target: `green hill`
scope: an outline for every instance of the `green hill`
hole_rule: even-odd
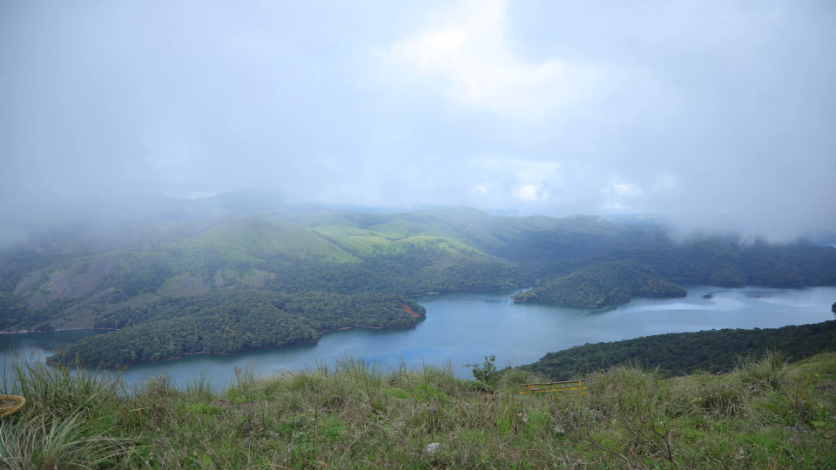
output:
[[[326,210],[316,206],[292,205],[263,192],[242,192],[185,203],[166,199],[113,201],[114,208],[143,207],[134,215],[124,214],[120,220],[149,221],[88,231],[63,239],[38,238],[0,252],[0,332],[93,327],[116,312],[182,298],[187,299],[241,289],[298,295],[315,292],[348,295],[371,293],[407,296],[421,293],[535,286],[516,300],[544,300],[591,306],[628,301],[635,296],[680,296],[685,292],[670,280],[687,279],[728,286],[755,284],[787,286],[836,285],[836,249],[802,241],[780,245],[727,237],[702,237],[673,242],[657,224],[612,223],[597,217],[499,217],[466,207],[441,208],[413,212],[372,214]]]
[[[596,370],[626,364],[639,364],[643,367],[659,368],[663,375],[686,375],[700,370],[712,373],[719,373],[732,370],[741,358],[758,357],[770,350],[780,352],[793,362],[824,352],[836,352],[836,320],[818,324],[794,326],[772,329],[729,329],[658,335],[607,343],[589,344],[547,354],[538,361],[520,368],[557,380],[566,380],[587,374]]]
[[[232,261],[261,261],[273,256],[282,255],[300,259],[318,259],[322,261],[338,263],[361,261],[334,244],[324,239],[314,231],[290,222],[283,217],[273,216],[255,216],[243,218],[232,218],[227,221],[193,236],[180,240],[168,246],[169,250],[184,253],[211,254],[222,257],[227,257]]]
[[[334,294],[312,293],[295,296],[249,289],[237,289],[207,294],[192,298],[167,298],[146,306],[126,307],[105,315],[97,321],[96,327],[121,328],[116,331],[83,340],[57,355],[50,360],[70,363],[120,365],[143,361],[171,359],[190,354],[234,353],[250,349],[276,347],[303,342],[316,342],[324,331],[354,327],[377,328],[403,328],[415,326],[418,318],[425,315],[425,310],[413,300],[390,294],[361,294],[350,296]]]
[[[531,301],[547,301],[563,303],[583,307],[598,307],[605,304],[616,303],[625,303],[635,296],[668,297],[683,297],[688,294],[682,287],[666,281],[650,270],[634,262],[609,262],[586,267],[546,285],[514,295],[514,302]]]
[[[291,216],[272,214],[232,216],[147,227],[131,227],[85,236],[37,250],[16,249],[0,254],[11,262],[2,266],[2,284],[5,288],[0,323],[1,330],[36,330],[58,328],[93,327],[104,315],[124,307],[150,304],[160,299],[197,296],[239,287],[298,292],[321,291],[349,294],[372,292],[408,295],[431,291],[512,287],[522,283],[519,266],[483,252],[466,241],[445,234],[445,230],[432,231],[430,225],[399,219],[397,215],[380,215],[326,213]],[[340,220],[355,226],[327,225]]]

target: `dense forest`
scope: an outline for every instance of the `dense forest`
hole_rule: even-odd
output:
[[[446,208],[396,214],[374,214],[258,204],[247,198],[230,198],[207,212],[200,208],[178,209],[167,223],[152,224],[139,220],[97,231],[91,230],[43,236],[0,250],[0,332],[15,332],[94,327],[122,329],[119,338],[128,338],[133,328],[143,325],[142,334],[159,329],[148,322],[170,321],[169,330],[186,331],[185,317],[201,320],[192,330],[206,330],[225,324],[225,315],[218,307],[245,291],[269,295],[289,295],[303,303],[333,295],[350,296],[380,294],[410,296],[430,292],[491,289],[535,286],[515,299],[553,301],[585,306],[627,302],[635,296],[684,296],[684,289],[670,281],[689,279],[721,286],[765,285],[780,286],[836,285],[836,249],[801,240],[783,245],[733,237],[705,236],[676,241],[669,237],[663,225],[612,223],[598,217],[498,217],[470,208]],[[295,322],[314,332],[333,326],[324,309],[272,311],[276,322]],[[272,339],[224,341],[239,348],[298,341],[305,335],[275,332]],[[206,346],[177,341],[166,357]],[[124,362],[124,355],[106,362]]]
[[[609,262],[586,267],[546,285],[514,295],[514,301],[553,301],[583,307],[596,307],[611,303],[625,303],[635,296],[668,297],[683,297],[687,295],[686,289],[663,279],[656,273],[633,262]]]
[[[321,293],[308,293],[296,296],[249,289],[238,289],[233,291],[213,293],[191,298],[170,298],[148,306],[124,308],[105,316],[97,326],[123,328],[117,331],[85,339],[53,357],[52,361],[92,364],[122,365],[141,361],[170,359],[187,354],[204,353],[232,353],[249,349],[275,347],[318,340],[323,331],[359,326],[373,328],[412,327],[426,311],[413,300],[392,294],[371,294],[345,295]]]
[[[779,351],[791,362],[803,359],[823,352],[836,351],[836,320],[815,324],[772,329],[729,329],[657,335],[622,341],[583,345],[557,352],[547,353],[540,361],[519,367],[556,380],[566,380],[621,364],[636,364],[648,368],[659,368],[663,374],[673,376],[687,375],[699,370],[711,373],[725,372],[733,369],[741,358],[759,357],[768,350]]]

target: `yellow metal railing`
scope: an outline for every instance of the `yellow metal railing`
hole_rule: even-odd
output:
[[[543,393],[554,392],[560,394],[570,395],[575,394],[585,394],[586,386],[583,385],[581,380],[576,380],[574,381],[566,381],[546,383],[521,384],[520,387],[524,389],[519,392],[520,394]]]

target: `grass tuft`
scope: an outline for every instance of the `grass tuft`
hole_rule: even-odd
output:
[[[776,390],[783,390],[788,384],[789,376],[789,372],[787,360],[780,352],[774,351],[767,351],[761,358],[754,360],[743,361],[738,364],[735,370],[740,376],[742,383],[747,386],[752,387],[759,391],[771,389]]]
[[[73,413],[61,420],[49,419],[42,416],[32,417],[25,420],[7,420],[0,423],[0,463],[10,470],[50,469],[65,468],[94,468],[101,465],[114,463],[129,452],[127,440],[87,435],[83,416],[78,413]]]
[[[115,392],[122,384],[118,378],[110,376],[106,371],[64,366],[50,367],[39,363],[32,365],[22,360],[15,360],[10,365],[12,379],[3,381],[2,394],[19,395],[27,398],[27,404],[24,409],[24,413],[66,415],[79,410],[89,410],[104,406],[113,399]]]

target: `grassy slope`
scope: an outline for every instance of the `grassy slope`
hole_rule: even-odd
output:
[[[113,272],[92,274],[85,289],[70,289],[64,297],[54,295],[51,280],[68,272],[77,277],[84,275],[89,264],[102,259],[113,260],[121,271],[137,270],[150,263],[163,264],[172,276],[200,272],[205,276],[214,276],[214,269],[207,270],[208,266],[243,264],[257,265],[268,258],[282,255],[301,260],[315,259],[327,263],[358,263],[363,258],[397,255],[412,249],[422,249],[430,245],[452,256],[468,256],[484,259],[488,256],[466,242],[450,235],[454,230],[436,230],[429,224],[397,220],[398,215],[379,216],[359,214],[322,213],[290,217],[269,214],[244,217],[228,217],[206,221],[194,221],[148,228],[129,228],[83,237],[56,248],[59,261],[18,281],[15,295],[25,298],[40,292],[51,301],[61,298],[80,298],[108,286],[105,278]],[[368,229],[354,228],[359,225],[372,227]]]
[[[410,228],[419,230],[425,227],[408,227],[408,222],[399,221],[387,224],[374,226],[367,229],[362,229],[340,226],[317,226],[314,231],[351,253],[366,259],[379,256],[388,256],[402,254],[410,249],[425,248],[432,244],[448,254],[455,256],[476,256],[483,257],[487,255],[472,247],[456,239],[437,232],[420,231],[416,232],[410,231]]]
[[[394,214],[364,214],[331,212],[293,216],[294,220],[308,227],[335,226],[349,227],[371,231],[390,239],[401,239],[407,236],[422,234],[455,239],[483,251],[493,254],[537,233],[558,230],[578,231],[586,233],[595,225],[611,225],[594,217],[585,217],[561,219],[541,216],[525,217],[496,217],[475,209],[464,207],[449,207],[422,211]]]
[[[643,370],[619,367],[585,376],[586,396],[517,395],[516,384],[538,380],[528,372],[513,370],[503,375],[491,394],[483,384],[457,379],[449,368],[385,369],[350,359],[312,370],[258,378],[249,370],[238,371],[238,381],[224,391],[212,391],[199,377],[179,389],[166,377],[156,377],[130,387],[96,378],[86,371],[74,376],[61,369],[36,369],[4,383],[4,393],[24,394],[29,401],[22,412],[0,423],[0,460],[11,468],[51,468],[83,464],[95,468],[471,468],[833,468],[836,464],[836,386],[831,377],[836,357],[826,354],[789,367],[772,355],[740,367],[732,373],[718,376],[703,374],[666,380]]]
[[[226,256],[237,254],[242,260],[255,261],[279,254],[302,259],[319,258],[327,262],[358,262],[357,258],[319,236],[313,231],[288,222],[279,217],[271,216],[260,216],[234,220],[177,243],[173,248],[189,251],[207,251],[224,254]]]
[[[806,375],[813,375],[818,374],[821,379],[828,381],[836,381],[836,352],[829,352],[816,355],[799,361],[791,367],[797,374]]]

